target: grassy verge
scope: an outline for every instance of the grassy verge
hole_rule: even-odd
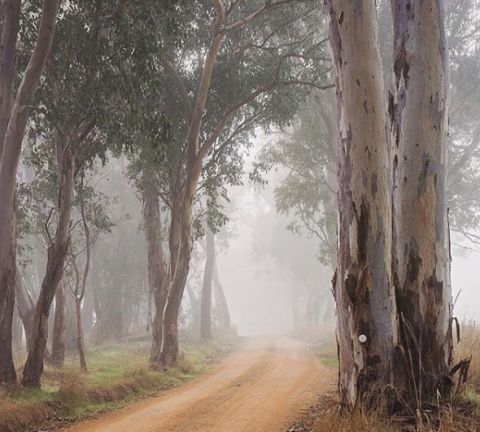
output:
[[[450,402],[443,405],[438,413],[434,415],[427,413],[417,419],[417,424],[412,424],[412,419],[396,418],[387,418],[382,412],[357,410],[349,413],[340,412],[338,404],[338,398],[336,394],[321,395],[315,404],[305,409],[301,417],[289,428],[289,432],[427,432],[475,432],[480,431],[480,326],[473,322],[462,324],[461,341],[455,345],[455,362],[471,357],[471,362],[468,380],[465,387]],[[322,363],[330,367],[338,367],[334,338],[325,336],[329,334],[321,329],[313,334],[309,332],[298,336],[306,341],[312,350]]]
[[[191,342],[184,344],[180,359],[176,367],[161,372],[150,369],[148,365],[148,343],[131,343],[127,346],[115,345],[98,347],[89,350],[87,359],[89,367],[88,373],[80,374],[75,359],[68,359],[62,369],[46,368],[42,383],[42,388],[33,390],[16,387],[9,389],[0,395],[0,431],[5,432],[28,431],[73,421],[126,405],[138,399],[148,397],[186,382],[204,372],[209,366],[218,361],[234,349],[237,340],[232,338],[206,342]]]

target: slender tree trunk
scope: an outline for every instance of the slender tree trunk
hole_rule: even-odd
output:
[[[65,331],[65,348],[66,352],[70,353],[74,353],[77,349],[77,345],[76,340],[77,338],[76,323],[75,300],[72,295],[66,295],[66,308]]]
[[[94,308],[93,295],[91,291],[92,290],[88,290],[85,296],[82,312],[82,320],[83,332],[85,337],[87,341],[91,335],[93,327],[94,319],[93,312],[94,314]]]
[[[340,139],[338,193],[339,217],[338,261],[334,285],[338,316],[337,325],[337,335],[339,359],[339,381],[340,399],[343,406],[352,408],[359,400],[368,404],[368,399],[377,397],[392,384],[395,369],[394,348],[397,344],[396,312],[393,285],[391,281],[391,254],[392,250],[391,229],[391,206],[389,172],[390,161],[382,68],[378,42],[378,26],[375,1],[367,0],[330,0],[330,38],[337,74],[337,93]]]
[[[51,351],[49,359],[49,363],[56,367],[60,367],[63,366],[65,357],[65,336],[66,324],[65,320],[66,308],[66,303],[65,288],[63,282],[60,282],[55,295],[55,313],[53,326],[52,343]]]
[[[44,0],[36,44],[10,111],[8,115],[8,122],[4,136],[0,146],[1,153],[0,168],[0,201],[2,205],[0,212],[0,344],[0,384],[16,381],[16,375],[12,356],[11,341],[12,321],[15,299],[15,260],[16,238],[15,227],[16,221],[14,203],[16,184],[16,174],[24,136],[34,96],[48,56],[50,52],[56,25],[56,18],[59,6],[59,0]]]
[[[208,150],[208,146],[199,144],[205,106],[211,84],[213,69],[225,35],[222,29],[225,19],[225,9],[222,1],[215,0],[214,4],[216,11],[212,40],[206,56],[192,111],[186,118],[189,124],[187,136],[186,161],[186,178],[177,179],[182,186],[181,198],[172,201],[172,220],[179,233],[178,252],[172,250],[172,242],[170,242],[170,280],[163,322],[163,340],[161,358],[161,364],[168,366],[175,364],[178,356],[178,316],[188,274],[192,247],[192,215],[194,198],[202,168],[203,159]]]
[[[76,321],[77,325],[76,324],[77,336],[77,347],[79,356],[80,368],[82,372],[88,372],[85,350],[84,334],[83,332],[82,319],[81,300],[75,300]]]
[[[162,341],[162,330],[163,314],[166,302],[168,285],[166,269],[164,263],[161,235],[160,203],[158,193],[156,189],[156,178],[149,168],[146,168],[144,174],[144,213],[143,211],[147,248],[148,270],[148,278],[149,290],[153,297],[155,305],[155,310],[152,325],[152,335],[153,337],[150,355],[150,363],[154,366],[160,364]]]
[[[201,312],[200,311],[200,302],[190,284],[187,282],[186,286],[190,302],[192,314],[192,325],[193,333],[194,337],[199,337],[200,321]]]
[[[34,316],[32,348],[29,353],[25,364],[22,383],[25,387],[39,387],[43,368],[43,358],[47,344],[48,330],[47,326],[50,307],[63,274],[63,270],[69,246],[69,227],[74,189],[75,161],[75,155],[71,146],[66,146],[64,141],[60,139],[57,146],[60,164],[60,187],[58,201],[58,222],[55,237],[48,250],[46,273],[42,284]]]
[[[215,249],[214,236],[210,228],[207,225],[206,230],[206,258],[205,269],[203,279],[201,298],[201,310],[200,333],[201,338],[210,339],[212,338],[212,307],[213,277],[215,265]]]
[[[231,319],[227,301],[224,290],[219,277],[218,270],[218,262],[216,261],[215,263],[213,279],[214,287],[214,291],[215,299],[220,310],[221,318],[221,327],[224,329],[229,329],[231,325]]]
[[[452,363],[452,305],[450,275],[449,229],[448,225],[445,181],[446,173],[446,139],[448,124],[448,51],[446,38],[444,0],[413,1],[409,2],[391,0],[394,20],[395,62],[394,64],[396,98],[392,97],[390,111],[393,126],[394,214],[394,233],[396,240],[396,254],[394,264],[396,276],[397,306],[400,318],[402,344],[407,355],[414,376],[410,376],[410,396],[420,400],[435,400],[438,392],[445,396],[451,389],[449,374]]]
[[[12,345],[13,353],[17,353],[21,352],[22,348],[23,325],[22,324],[21,318],[19,314],[18,309],[14,309],[13,319],[12,326]]]
[[[200,173],[201,163],[190,170],[191,175],[187,181],[187,188],[181,200],[181,211],[177,213],[172,213],[172,218],[170,231],[178,234],[170,241],[178,251],[176,255],[171,256],[171,262],[170,266],[171,276],[168,291],[168,295],[164,313],[162,326],[163,330],[163,339],[160,363],[164,366],[171,366],[176,363],[178,355],[178,318],[182,299],[188,275],[193,241],[192,236],[192,205]]]
[[[16,277],[15,281],[16,285],[15,294],[15,302],[23,325],[25,336],[27,352],[29,351],[30,347],[32,329],[33,321],[34,306],[33,302],[25,288],[22,282],[22,280],[17,267],[16,272]]]

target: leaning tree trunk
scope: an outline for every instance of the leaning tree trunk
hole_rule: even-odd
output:
[[[16,48],[18,33],[20,28],[21,0],[6,0],[0,4],[0,14],[2,14],[2,27],[0,47],[0,159],[3,147],[3,142],[9,120],[13,102],[15,73],[16,65]]]
[[[22,384],[27,387],[39,387],[43,368],[43,360],[48,338],[48,319],[51,305],[62,276],[69,245],[69,228],[74,188],[75,164],[75,155],[71,146],[67,146],[61,139],[57,147],[60,170],[60,187],[58,199],[58,220],[55,237],[48,249],[46,272],[41,288],[35,311],[33,326],[32,343],[24,368]]]
[[[16,186],[16,174],[21,152],[22,143],[31,109],[34,96],[48,56],[50,52],[56,25],[56,18],[60,0],[44,0],[36,44],[26,68],[25,73],[8,114],[8,121],[4,136],[0,144],[1,157],[0,164],[0,202],[2,206],[0,210],[0,347],[0,383],[10,383],[16,381],[16,374],[13,362],[11,344],[12,320],[13,316],[15,291],[15,264],[16,236],[15,227],[16,223],[14,201]],[[4,20],[4,31],[7,31]]]
[[[77,344],[77,348],[79,356],[80,368],[83,373],[88,371],[85,352],[85,345],[83,329],[82,320],[81,300],[75,299],[76,323],[77,339],[76,337]]]
[[[65,358],[65,350],[66,314],[66,303],[65,288],[63,282],[60,282],[55,295],[55,311],[53,327],[52,342],[51,352],[48,360],[53,366],[58,367],[63,366]]]
[[[179,348],[178,341],[178,319],[182,300],[188,274],[191,254],[192,238],[191,225],[182,224],[182,230],[188,230],[182,234],[182,240],[178,252],[178,256],[176,260],[176,267],[171,279],[168,289],[168,295],[163,317],[162,327],[163,329],[163,341],[160,359],[160,364],[164,366],[171,366],[175,364],[177,360]]]
[[[351,407],[358,402],[368,403],[371,397],[376,398],[393,382],[394,365],[394,348],[397,343],[396,316],[393,286],[391,282],[391,208],[389,172],[389,152],[383,78],[380,54],[378,46],[378,27],[375,1],[367,0],[330,0],[330,40],[334,56],[337,78],[337,95],[340,138],[338,192],[339,214],[337,268],[334,286],[338,317],[337,334],[339,361],[339,387],[342,406]]]
[[[219,277],[218,268],[218,261],[216,260],[215,264],[213,280],[214,286],[214,293],[216,302],[219,309],[220,310],[221,320],[220,324],[223,329],[229,329],[231,325],[231,319],[227,301],[224,290]]]
[[[178,252],[172,253],[172,241],[170,247],[170,280],[167,301],[165,308],[163,323],[163,341],[161,357],[161,364],[168,366],[175,364],[178,356],[178,316],[188,274],[191,256],[192,244],[192,221],[193,204],[202,168],[203,159],[208,151],[208,147],[205,143],[199,144],[206,101],[210,88],[214,66],[226,33],[222,31],[225,18],[225,9],[222,1],[215,1],[216,16],[213,28],[213,34],[210,46],[206,55],[200,82],[197,89],[192,111],[188,117],[189,123],[187,136],[186,161],[186,178],[181,179],[182,188],[181,199],[172,203],[172,219],[178,226],[179,233]],[[177,202],[181,204],[177,208]]]
[[[215,263],[215,253],[214,236],[210,228],[207,225],[206,230],[206,260],[202,286],[201,299],[200,338],[211,339],[212,337],[212,292],[213,278]]]
[[[446,139],[448,123],[447,107],[448,93],[448,52],[445,28],[444,0],[410,1],[392,0],[394,23],[395,61],[395,97],[391,101],[390,115],[393,126],[394,214],[394,235],[396,239],[396,254],[394,265],[396,274],[397,306],[400,317],[402,345],[411,363],[410,394],[417,402],[425,399],[432,402],[437,396],[437,391],[444,395],[450,391],[451,383],[448,376],[452,362],[452,307],[450,275],[449,229],[447,219],[447,208],[445,182],[446,170]]]
[[[150,355],[150,364],[154,366],[159,365],[161,360],[162,334],[162,324],[168,286],[167,275],[164,265],[163,251],[161,240],[161,229],[160,206],[159,196],[156,187],[156,177],[147,166],[144,173],[144,210],[143,214],[145,227],[145,233],[147,246],[148,276],[149,291],[153,297],[155,305],[155,310],[152,325],[152,345]]]
[[[28,292],[26,291],[17,267],[16,272],[16,277],[15,281],[16,285],[15,292],[15,301],[24,329],[27,352],[29,351],[30,347],[33,319],[34,305],[32,300]]]
[[[177,360],[179,348],[178,339],[178,320],[181,303],[188,275],[191,256],[193,238],[192,235],[193,202],[201,170],[201,160],[197,159],[195,163],[189,167],[189,174],[181,201],[180,211],[172,213],[172,219],[170,229],[170,250],[178,250],[177,254],[171,255],[170,268],[171,273],[167,299],[163,319],[163,341],[160,362],[163,366],[171,366],[175,364]],[[178,208],[175,203],[171,208]]]

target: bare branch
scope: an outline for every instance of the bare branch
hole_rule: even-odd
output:
[[[181,99],[182,104],[185,118],[188,123],[190,123],[192,119],[192,110],[188,95],[187,89],[186,89],[183,81],[180,76],[176,67],[169,59],[164,56],[160,60],[163,67],[172,80],[175,87]]]
[[[268,11],[280,6],[284,5],[288,3],[291,3],[295,0],[279,0],[275,2],[273,1],[266,1],[263,6],[262,6],[250,14],[230,24],[225,26],[222,30],[223,32],[234,30],[244,26],[254,19]]]

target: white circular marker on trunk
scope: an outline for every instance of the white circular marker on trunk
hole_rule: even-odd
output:
[[[367,339],[366,335],[362,334],[361,334],[358,339],[359,339],[360,344],[361,343],[365,343],[367,340]]]

